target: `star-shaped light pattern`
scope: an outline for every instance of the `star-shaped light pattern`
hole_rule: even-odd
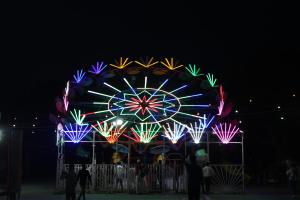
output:
[[[124,136],[136,142],[141,143],[150,143],[153,138],[157,137],[158,131],[159,131],[161,127],[159,124],[155,124],[141,123],[140,126],[137,126],[136,124],[135,128],[131,128],[131,129],[133,136],[133,137],[124,134]]]
[[[219,138],[222,143],[227,144],[231,141],[234,136],[239,132],[239,128],[234,125],[233,127],[232,124],[229,124],[229,127],[227,123],[221,123],[218,125],[214,125],[216,126],[212,127],[213,133],[214,134]]]
[[[163,82],[156,88],[149,87],[147,86],[148,80],[145,76],[144,87],[133,88],[127,79],[123,78],[124,81],[128,87],[128,89],[121,89],[104,82],[104,85],[115,92],[115,93],[111,95],[93,91],[88,91],[89,93],[101,96],[102,99],[107,99],[107,102],[93,102],[93,104],[102,105],[106,107],[105,109],[83,114],[87,116],[90,115],[107,113],[112,115],[112,117],[107,119],[108,121],[117,116],[126,116],[127,120],[137,123],[159,123],[170,120],[174,122],[178,123],[175,117],[189,117],[198,119],[202,119],[203,117],[196,115],[190,113],[192,108],[206,108],[210,107],[210,104],[182,104],[181,100],[188,100],[202,96],[202,94],[195,94],[177,97],[175,94],[179,91],[187,87],[187,85],[181,86],[169,92],[162,89],[167,83],[168,79]],[[188,112],[185,112],[185,108],[188,108]]]
[[[175,122],[173,122],[173,126],[172,129],[169,123],[167,123],[167,126],[163,126],[163,127],[165,131],[163,136],[167,137],[173,144],[176,144],[179,139],[184,136],[184,131],[186,127],[185,125],[182,125]]]
[[[195,124],[191,123],[190,124],[189,128],[188,126],[188,131],[194,142],[194,143],[199,144],[201,140],[203,134],[206,129],[210,125],[214,118],[213,116],[211,119],[206,118],[206,114],[205,116],[204,114],[203,119],[199,119],[199,123],[195,122],[193,123]]]
[[[128,111],[133,111],[137,110],[141,111],[142,115],[145,115],[145,113],[147,110],[147,108],[152,111],[157,112],[159,111],[155,108],[157,107],[161,107],[164,105],[161,103],[155,103],[157,102],[157,98],[155,98],[151,100],[148,101],[146,96],[144,95],[142,99],[141,100],[133,97],[131,97],[132,102],[126,102],[125,105],[130,107],[130,110]]]
[[[69,124],[69,126],[65,125],[65,129],[64,127],[63,132],[73,143],[78,143],[90,132],[91,128],[88,124],[81,125],[75,124]]]

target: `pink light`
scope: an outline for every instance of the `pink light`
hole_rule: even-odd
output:
[[[142,96],[144,97],[140,100],[136,98],[132,97],[131,100],[133,101],[124,104],[131,107],[132,107],[129,111],[141,110],[142,115],[144,115],[147,109],[147,108],[152,111],[157,112],[159,111],[155,108],[163,105],[159,103],[155,103],[157,102],[157,98],[155,98],[151,100],[149,98],[148,101],[146,96]]]
[[[213,129],[213,134],[217,135],[217,136],[220,140],[222,143],[227,144],[231,141],[234,136],[239,132],[239,128],[235,126],[233,126],[233,129],[231,124],[230,123],[228,128],[227,123],[221,123],[218,125],[214,125],[216,126],[211,128]],[[224,127],[224,131],[223,129]]]
[[[218,114],[216,114],[220,116],[222,113],[224,106],[224,102],[225,101],[221,100],[219,105],[218,108]]]

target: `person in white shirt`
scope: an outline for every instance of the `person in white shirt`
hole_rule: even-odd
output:
[[[204,180],[205,189],[205,193],[208,194],[210,193],[210,189],[211,179],[214,175],[214,171],[212,167],[211,167],[209,162],[208,161],[202,169]]]

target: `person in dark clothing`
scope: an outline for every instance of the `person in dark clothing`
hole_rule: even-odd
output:
[[[69,169],[69,171],[67,172],[64,171],[61,176],[61,179],[65,179],[65,186],[66,200],[75,200],[76,198],[75,188],[76,188],[77,181],[76,177],[77,179],[76,173],[74,171],[74,165],[72,164],[70,164]]]
[[[289,162],[288,164],[288,168],[286,172],[287,178],[288,176],[289,185],[291,189],[292,194],[292,198],[296,198],[297,189],[297,185],[298,173],[297,168],[295,164],[296,163],[293,163]]]
[[[84,200],[85,200],[85,193],[86,187],[87,185],[87,189],[92,183],[91,176],[89,172],[86,168],[86,165],[84,164],[83,163],[82,168],[79,172],[77,178],[77,182],[79,181],[80,186],[81,190],[80,194],[78,198],[78,200],[82,199],[81,198],[82,195],[83,199]]]
[[[200,198],[200,188],[203,177],[202,172],[202,168],[196,164],[196,158],[194,154],[190,154],[189,157],[189,161],[188,163],[186,159],[185,161],[186,169],[187,169],[188,181],[188,200],[199,200]]]

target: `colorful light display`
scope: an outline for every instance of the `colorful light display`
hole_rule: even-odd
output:
[[[63,128],[63,133],[74,143],[78,143],[90,132],[91,128],[88,124],[81,125],[75,124],[76,125],[71,124],[70,123],[68,127],[66,124],[64,130]]]
[[[89,126],[94,129],[110,143],[115,143],[121,135],[139,143],[150,143],[153,139],[159,135],[163,136],[169,139],[172,144],[176,144],[188,131],[194,143],[200,143],[202,135],[212,121],[214,117],[209,119],[204,115],[199,115],[202,111],[210,116],[213,115],[219,115],[218,119],[222,118],[223,111],[225,100],[222,85],[220,85],[219,93],[215,90],[217,80],[213,74],[207,73],[206,75],[207,81],[199,77],[205,74],[194,64],[185,65],[187,67],[180,69],[183,65],[179,64],[172,58],[165,58],[161,60],[157,60],[152,57],[136,60],[125,57],[121,57],[113,63],[105,66],[104,62],[98,62],[94,65],[85,73],[82,69],[77,71],[73,77],[75,85],[68,82],[63,96],[64,112],[60,111],[68,120],[68,115],[72,116],[78,126],[84,126],[88,123],[95,125]],[[74,96],[79,95],[85,95],[86,90],[89,95],[85,96],[79,101],[75,100]],[[72,101],[70,105],[69,92],[72,85]],[[215,94],[217,98],[210,98],[210,94]],[[121,121],[124,119],[125,123],[118,123],[117,120]],[[132,132],[123,134],[126,129]],[[208,94],[207,89],[214,91]],[[150,68],[143,71],[141,67],[146,68]],[[206,84],[197,84],[202,81]],[[188,77],[184,74],[192,74]],[[211,87],[207,88],[207,82]],[[147,77],[148,72],[152,74]],[[72,140],[77,141],[74,136]],[[83,84],[77,84],[83,81],[84,80]],[[162,70],[157,68],[162,66]],[[101,76],[95,76],[101,73]],[[170,77],[168,73],[173,74]],[[74,135],[76,131],[74,126]],[[151,69],[154,64],[155,68]],[[88,121],[84,122],[87,117]],[[198,87],[193,84],[196,83]],[[176,81],[173,80],[174,76]]]
[[[206,76],[208,81],[209,81],[210,86],[213,87],[217,87],[217,85],[215,85],[217,80],[216,77],[215,79],[213,74],[208,73]]]
[[[105,62],[97,62],[95,66],[93,65],[91,66],[91,70],[88,71],[91,73],[97,75],[101,73],[101,72],[108,66],[103,63]]]
[[[200,68],[197,68],[195,64],[193,66],[190,64],[189,63],[188,67],[185,67],[188,72],[192,75],[196,77],[203,75],[205,75],[200,73]]]
[[[152,124],[142,123],[141,122],[140,127],[136,125],[134,129],[132,126],[131,130],[134,137],[129,136],[124,134],[124,136],[136,142],[141,143],[150,143],[153,138],[157,137],[158,131],[160,130],[161,126],[158,124]]]
[[[214,134],[219,138],[222,143],[227,144],[231,141],[234,136],[239,132],[239,128],[235,126],[232,126],[232,124],[227,125],[227,123],[220,123],[219,125],[215,125],[215,127],[212,127],[213,133]]]
[[[84,70],[77,70],[76,75],[73,75],[73,77],[75,81],[75,83],[80,83],[83,79],[86,73],[84,72],[82,71]]]
[[[199,119],[199,123],[195,122],[193,123],[195,124],[191,123],[190,122],[190,126],[186,127],[188,128],[188,131],[194,142],[194,143],[199,144],[201,140],[203,134],[205,130],[211,123],[213,121],[214,117],[213,117],[210,119],[206,118],[206,115],[204,115],[202,119]]]
[[[173,126],[172,129],[169,123],[167,123],[167,126],[163,126],[164,130],[165,130],[164,134],[165,134],[164,136],[168,138],[173,144],[176,144],[179,139],[184,136],[184,131],[186,127],[185,125],[182,125],[175,122],[173,122]]]

